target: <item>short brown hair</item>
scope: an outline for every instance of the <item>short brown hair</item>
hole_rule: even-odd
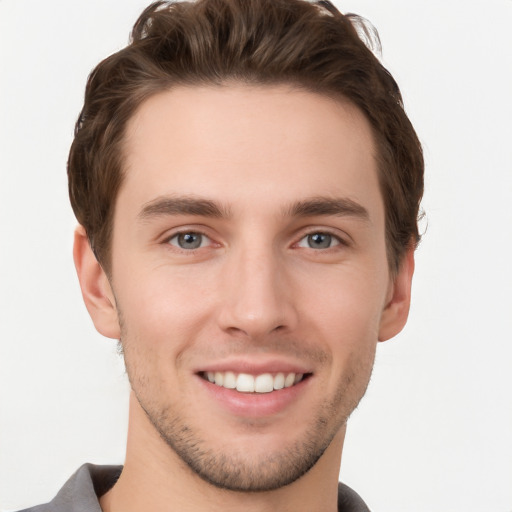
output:
[[[390,269],[396,271],[406,250],[420,241],[417,223],[423,188],[424,165],[421,145],[403,107],[401,95],[396,82],[358,35],[355,25],[362,20],[354,15],[342,15],[330,2],[298,0],[199,0],[195,2],[157,1],[144,10],[133,28],[130,45],[104,60],[92,71],[87,83],[84,106],[76,125],[68,163],[69,190],[72,207],[79,222],[84,227],[97,258],[106,270],[111,269],[110,246],[115,201],[123,178],[123,157],[122,144],[127,123],[141,103],[150,96],[178,85],[218,85],[231,81],[263,85],[290,84],[316,93],[348,99],[366,115],[373,129],[377,150],[380,185],[385,207],[387,252]]]

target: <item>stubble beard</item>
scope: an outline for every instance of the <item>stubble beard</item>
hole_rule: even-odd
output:
[[[334,396],[321,402],[310,418],[310,428],[305,429],[301,439],[295,440],[274,453],[263,453],[257,459],[253,457],[249,460],[245,454],[236,449],[215,450],[207,446],[209,442],[202,438],[200,432],[189,424],[170,404],[163,406],[155,398],[159,394],[150,389],[148,375],[140,375],[137,368],[130,366],[128,359],[136,363],[137,357],[127,357],[125,346],[124,353],[126,367],[131,386],[136,398],[153,426],[164,441],[192,471],[204,481],[220,489],[238,492],[263,492],[275,490],[290,484],[297,480],[306,473],[316,464],[357,405],[365,393],[373,365],[373,358],[363,364],[350,366],[350,372],[341,377]],[[206,417],[203,424],[209,423]]]
[[[334,413],[331,406],[326,406],[324,415],[317,417],[306,439],[296,441],[278,452],[263,454],[257,458],[253,456],[250,460],[237,450],[215,450],[207,448],[207,442],[201,438],[200,434],[179,417],[174,417],[170,409],[160,412],[149,408],[137,398],[149,420],[165,442],[195,474],[205,481],[218,488],[239,492],[260,492],[271,491],[290,484],[300,478],[316,464],[342,425],[331,426],[328,420],[329,414]]]

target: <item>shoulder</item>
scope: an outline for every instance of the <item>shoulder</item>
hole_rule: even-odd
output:
[[[51,502],[26,509],[18,512],[101,512],[98,498],[112,487],[120,476],[122,470],[122,466],[102,466],[90,464],[84,464],[71,476]]]
[[[370,512],[370,510],[358,493],[346,485],[340,482],[338,485],[338,512]]]

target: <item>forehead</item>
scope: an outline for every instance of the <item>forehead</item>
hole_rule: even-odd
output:
[[[377,175],[374,143],[370,126],[363,114],[352,104],[287,86],[271,86],[225,85],[216,87],[180,87],[155,95],[144,102],[128,124],[125,142],[125,177],[119,196],[133,205],[141,205],[161,195],[197,195],[242,208],[257,201],[261,208],[277,208],[277,202],[288,203],[312,196],[343,196],[377,209],[382,207]]]

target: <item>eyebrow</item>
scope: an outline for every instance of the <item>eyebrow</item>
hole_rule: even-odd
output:
[[[157,198],[145,204],[138,215],[138,219],[145,220],[155,217],[178,215],[188,215],[215,218],[229,218],[231,213],[229,208],[209,199],[197,197],[165,197]],[[284,210],[284,215],[288,217],[345,216],[358,218],[368,221],[369,215],[368,210],[358,203],[348,198],[311,197],[294,203]]]
[[[141,220],[146,220],[153,217],[177,215],[189,215],[216,218],[225,218],[231,216],[228,207],[223,207],[217,203],[208,199],[191,197],[160,197],[145,204],[138,215]]]
[[[370,217],[367,209],[358,203],[348,198],[336,198],[315,197],[308,199],[299,201],[293,204],[286,213],[290,216],[295,217],[333,216],[345,216],[359,218],[362,220],[369,221]]]

